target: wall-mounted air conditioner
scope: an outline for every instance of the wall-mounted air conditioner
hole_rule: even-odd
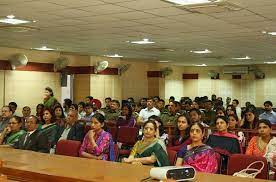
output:
[[[223,68],[223,74],[228,74],[237,75],[244,74],[248,74],[248,67],[227,67]]]

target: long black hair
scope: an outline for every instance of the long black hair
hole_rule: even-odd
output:
[[[178,129],[178,125],[175,129],[175,133],[174,131],[175,134],[173,138],[173,142],[174,146],[177,140],[178,142],[180,138],[182,138],[180,143],[182,143],[187,140],[190,136],[190,127],[191,123],[189,119],[190,118],[186,116],[188,115],[182,115],[178,116],[178,117],[176,121],[178,122],[179,118],[184,117],[186,118],[188,126],[185,130],[184,134],[182,137],[180,134],[180,130]]]

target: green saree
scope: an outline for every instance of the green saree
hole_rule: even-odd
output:
[[[136,143],[132,150],[130,155],[135,157],[133,158],[151,157],[149,156],[154,155],[156,159],[156,161],[153,165],[158,167],[165,166],[169,166],[169,161],[166,149],[164,142],[156,138],[154,140],[149,143],[143,140],[136,142]]]
[[[18,132],[9,134],[6,138],[4,143],[7,145],[12,145],[16,142],[18,141],[19,137],[25,133],[27,133],[23,130],[19,130]]]

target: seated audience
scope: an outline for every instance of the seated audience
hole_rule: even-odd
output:
[[[247,108],[245,112],[245,117],[244,124],[240,127],[243,129],[256,129],[256,126],[258,122],[258,118],[256,114],[256,110],[255,106],[251,105],[253,106]]]
[[[168,143],[169,137],[167,133],[166,133],[162,122],[160,118],[160,117],[153,115],[154,116],[150,116],[148,119],[156,122],[157,127],[156,134],[156,138],[160,139],[161,140],[167,145]]]
[[[216,117],[222,116],[226,116],[225,111],[226,110],[222,107],[218,107],[216,110]]]
[[[151,97],[147,99],[146,103],[147,107],[141,110],[139,114],[139,115],[142,119],[143,122],[146,122],[150,116],[154,115],[159,116],[160,116],[160,111],[154,107],[153,98],[152,99]]]
[[[13,147],[17,149],[28,150],[30,150],[38,152],[48,153],[49,151],[49,145],[48,141],[47,136],[40,132],[39,133],[38,126],[38,120],[36,116],[31,115],[28,119],[27,118],[26,125],[27,133],[24,134],[19,137],[18,141],[14,143]]]
[[[53,118],[55,123],[59,126],[64,126],[65,122],[65,116],[63,111],[63,107],[62,109],[61,105],[56,105],[54,109],[54,118]]]
[[[25,122],[27,118],[31,115],[31,108],[28,106],[24,106],[22,110],[22,119],[21,117],[22,123],[22,128],[26,127],[25,126]]]
[[[155,121],[149,120],[144,123],[143,130],[143,134],[144,136],[142,140],[136,142],[128,158],[123,158],[122,162],[127,163],[134,164],[160,166],[158,167],[164,166],[168,166],[169,162],[165,144],[159,139],[155,137],[156,132],[157,130],[157,126]]]
[[[276,137],[275,137],[271,138],[271,139],[268,144],[267,147],[265,155],[266,158],[270,164],[270,166],[275,168],[276,166]]]
[[[161,120],[164,124],[165,125],[171,124],[175,125],[176,123],[177,118],[180,114],[177,111],[177,102],[175,101],[171,102],[169,102],[168,109],[168,111],[164,111],[160,116]]]
[[[20,136],[26,133],[24,130],[21,130],[22,125],[22,121],[20,117],[16,116],[13,116],[9,121],[8,125],[3,131],[0,136],[0,142],[1,146],[3,144],[8,145],[12,145],[16,142],[17,142]]]
[[[249,155],[259,156],[263,156],[266,154],[267,146],[271,139],[272,139],[271,132],[272,131],[271,126],[272,128],[270,121],[262,119],[262,120],[259,121],[257,125],[258,132],[258,136],[254,136],[250,141],[246,150],[246,154]]]
[[[11,106],[3,106],[2,108],[2,112],[0,124],[0,133],[3,132],[3,131],[7,126],[11,117],[12,117],[12,111],[10,107]]]
[[[179,150],[182,145],[190,142],[189,137],[190,139],[189,132],[189,127],[191,123],[190,122],[189,118],[185,115],[180,115],[177,119],[177,127],[176,127],[172,141],[172,146],[179,146],[177,151]]]
[[[42,134],[43,135],[47,136],[48,140],[49,143],[52,148],[56,143],[57,128],[57,124],[54,121],[53,115],[51,111],[51,110],[46,108],[44,111],[44,113],[43,118],[45,123],[42,125],[40,131]]]
[[[215,126],[216,113],[212,108],[212,102],[211,100],[207,100],[204,105],[205,106],[204,115],[205,115],[204,119],[204,123],[205,123],[209,126]]]
[[[56,143],[59,140],[71,140],[82,141],[84,137],[84,126],[78,122],[78,115],[77,111],[69,111],[69,113],[67,115],[66,122],[64,126],[58,126],[57,132],[57,136],[56,141],[57,139]]]
[[[42,104],[38,104],[36,107],[36,116],[39,122],[39,124],[42,124],[43,123],[43,119],[44,105]]]
[[[91,125],[90,124],[90,123],[94,114],[95,114],[93,111],[93,104],[89,102],[90,103],[86,103],[85,106],[85,108],[84,109],[86,114],[85,115],[83,118],[80,119],[85,122],[85,124]]]
[[[228,132],[233,133],[235,133],[235,129],[239,128],[238,127],[238,117],[235,115],[232,114],[228,116],[228,122],[229,126],[228,127]]]
[[[7,105],[11,108],[12,114],[12,116],[18,115],[17,116],[19,115],[16,113],[17,107],[17,103],[15,102],[11,102]]]
[[[178,152],[177,157],[176,166],[180,166],[189,165],[193,167],[199,172],[216,173],[218,169],[218,161],[217,161],[215,152],[210,146],[203,144],[202,139],[203,141],[204,133],[204,128],[202,124],[198,123],[195,123],[191,125],[190,132],[190,137],[192,142],[190,145],[186,145],[182,147],[180,151]]]
[[[86,113],[85,113],[84,109],[85,107],[85,103],[83,102],[79,102],[78,107],[78,118],[80,119],[84,117]]]
[[[237,115],[235,107],[231,104],[227,106],[226,110],[226,114],[227,116],[232,115]]]
[[[81,146],[79,153],[81,157],[100,160],[107,160],[114,161],[115,157],[114,156],[114,146],[111,134],[105,131],[104,130],[104,121],[105,119],[103,115],[99,113],[95,113],[97,114],[93,115],[91,125],[91,129],[86,135]]]
[[[224,116],[221,116],[217,118],[216,123],[216,129],[218,130],[211,135],[210,135],[207,141],[206,140],[206,144],[214,148],[218,148],[224,150],[225,150],[232,154],[235,153],[242,153],[242,147],[240,143],[239,142],[238,137],[234,134],[228,132],[229,123],[228,122],[228,118]]]
[[[117,127],[121,126],[134,127],[136,123],[135,119],[132,114],[132,108],[130,104],[125,104],[122,106],[122,110],[121,114],[118,119],[116,123]]]
[[[200,110],[196,109],[191,109],[189,112],[189,114],[190,120],[192,124],[196,123],[200,123],[205,127],[210,127],[202,121],[202,112],[201,114]]]
[[[72,104],[72,100],[68,98],[64,99],[64,100],[63,104],[64,114],[66,118],[68,111],[69,113],[69,108],[70,108]]]
[[[264,101],[264,106],[265,112],[260,115],[259,118],[260,119],[265,119],[270,121],[272,125],[273,124],[276,124],[276,112],[273,111],[272,107],[273,105],[271,101],[266,101],[265,103]]]
[[[105,117],[107,121],[117,121],[118,117],[120,116],[120,112],[119,108],[120,106],[120,102],[117,100],[112,100],[110,104],[110,109],[105,112]]]

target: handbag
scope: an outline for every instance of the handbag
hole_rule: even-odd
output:
[[[264,167],[264,162],[262,161],[257,161],[253,162],[247,166],[248,167],[238,172],[236,172],[232,175],[234,176],[243,177],[251,178],[255,178],[258,174],[260,174]],[[256,163],[261,163],[262,165],[263,166],[259,169],[251,168],[254,164],[258,164]]]

